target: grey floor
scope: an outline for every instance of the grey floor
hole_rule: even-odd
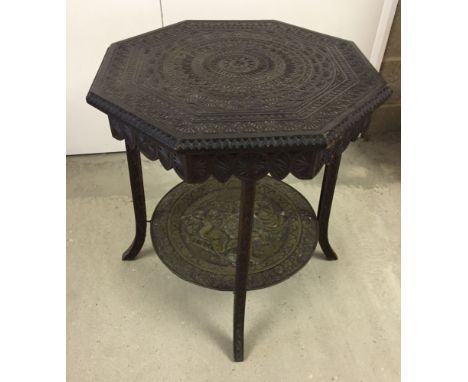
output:
[[[400,144],[392,139],[375,142],[360,141],[351,145],[343,156],[330,225],[330,239],[340,261],[326,262],[319,248],[306,267],[284,283],[248,294],[246,322],[246,360],[242,363],[231,362],[232,293],[210,290],[187,283],[177,278],[160,262],[148,239],[137,261],[120,262],[121,253],[131,242],[134,228],[132,207],[125,156],[120,154],[67,157],[67,373],[69,382],[106,381],[364,381],[400,381]],[[166,172],[159,164],[143,160],[148,209],[149,215],[160,198],[181,180],[172,172]],[[316,209],[322,179],[320,174],[312,181],[302,181],[289,177],[285,180],[305,195]]]

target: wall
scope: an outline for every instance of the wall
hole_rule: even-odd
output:
[[[161,19],[160,8],[158,0],[135,0],[131,2],[127,0],[68,0],[67,5],[67,148],[67,154],[80,154],[119,151],[125,151],[124,143],[116,140],[111,136],[106,115],[87,104],[85,98],[108,46],[113,42],[146,32],[161,27]]]
[[[401,128],[401,2],[399,2],[395,15],[380,72],[394,92],[391,97],[384,105],[374,112],[369,130],[365,137],[372,139],[385,136],[388,134],[395,135],[399,135]]]

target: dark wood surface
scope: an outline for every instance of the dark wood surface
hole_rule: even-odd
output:
[[[328,240],[328,228],[332,203],[342,152],[367,129],[371,112],[390,96],[391,90],[353,42],[322,34],[281,22],[280,21],[185,21],[112,44],[107,51],[87,97],[87,102],[108,115],[112,134],[116,139],[125,140],[135,216],[136,230],[134,241],[123,256],[124,261],[134,259],[143,246],[146,232],[146,209],[140,152],[151,160],[159,160],[166,170],[172,169],[187,183],[204,183],[211,177],[224,183],[234,176],[241,181],[239,224],[234,286],[234,308],[234,361],[244,360],[244,325],[246,294],[249,284],[249,260],[252,256],[252,230],[255,218],[254,212],[256,184],[267,175],[279,181],[289,174],[301,179],[312,179],[325,166],[318,213],[318,239],[328,261],[338,259]],[[170,245],[163,244],[167,237],[151,235],[159,252],[170,251]]]
[[[322,147],[334,142],[348,127],[377,105],[388,93],[387,85],[353,42],[322,34],[277,21],[185,21],[113,44],[109,47],[88,96],[88,101],[98,108],[123,120],[139,133],[146,134],[146,140],[153,140],[174,150],[248,149],[276,147],[307,146]]]
[[[130,147],[127,143],[126,149],[131,188],[135,219],[135,236],[133,241],[129,248],[123,253],[122,258],[124,260],[133,260],[140,251],[144,243],[146,235],[146,227],[147,223],[146,218],[146,208],[144,188],[140,154],[136,147]]]
[[[249,268],[249,260],[251,252],[252,232],[254,217],[254,205],[256,189],[255,180],[241,180],[241,187],[238,244],[238,253],[236,261],[236,273],[235,278],[234,301],[233,344],[234,360],[238,362],[244,360],[244,324],[247,280]]]
[[[328,228],[331,209],[338,172],[341,160],[341,155],[339,155],[325,167],[325,171],[323,177],[321,192],[320,196],[318,213],[319,227],[319,243],[325,255],[328,260],[337,260],[338,258],[335,252],[330,245],[328,237]]]
[[[291,172],[301,178],[311,178],[326,160],[327,151],[343,149],[343,144],[357,138],[366,128],[367,116],[390,95],[391,90],[353,42],[322,34],[280,22],[279,21],[185,21],[113,44],[109,47],[87,97],[89,103],[107,114],[116,121],[111,128],[114,138],[127,140],[151,160],[159,159],[166,169],[173,168],[184,181],[203,182],[211,175],[222,181],[233,175],[246,178],[252,172],[258,179],[269,172],[279,180]]]
[[[160,200],[153,213],[150,229],[152,242],[160,259],[171,271],[184,280],[212,289],[230,291],[235,290],[236,258],[238,247],[238,237],[239,203],[241,192],[241,181],[233,177],[223,184],[212,179],[200,184],[190,184],[183,182],[173,188]],[[253,239],[249,272],[246,286],[247,290],[261,289],[282,282],[304,267],[310,259],[318,242],[319,230],[317,217],[309,202],[297,190],[283,182],[266,177],[256,182],[255,214],[253,230]]]

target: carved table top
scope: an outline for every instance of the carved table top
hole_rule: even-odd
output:
[[[268,172],[279,179],[291,172],[302,178],[310,178],[327,159],[327,150],[341,151],[365,129],[367,116],[391,94],[390,89],[354,43],[277,21],[185,21],[112,44],[107,51],[87,97],[89,103],[109,115],[113,136],[137,147],[151,159],[160,159],[166,168],[174,167],[179,175],[187,181],[201,181],[212,175],[224,181],[233,174],[238,176]],[[262,162],[264,169],[236,169],[244,165],[235,158],[227,158],[228,154],[242,156],[239,161],[254,163]],[[303,155],[302,165],[310,164],[309,168],[294,169],[295,155]],[[321,150],[320,158],[310,158]]]

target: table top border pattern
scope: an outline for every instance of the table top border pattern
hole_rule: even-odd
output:
[[[93,93],[89,92],[86,99],[88,103],[105,113],[120,120],[124,123],[143,133],[157,142],[175,151],[188,151],[234,149],[241,149],[303,147],[309,146],[319,148],[324,148],[332,144],[341,137],[346,130],[350,128],[384,102],[392,93],[391,89],[385,85],[351,114],[345,118],[332,129],[323,134],[280,135],[276,133],[270,136],[233,137],[188,139],[183,137],[179,139],[150,124],[133,114]]]

